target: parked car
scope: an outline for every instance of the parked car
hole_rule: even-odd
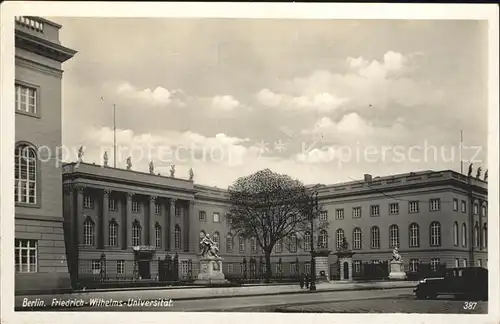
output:
[[[469,300],[488,300],[488,270],[480,267],[471,267],[469,268],[458,268],[446,269],[443,277],[433,278],[426,278],[420,281],[414,291],[418,299],[431,299],[435,298],[439,295],[453,295],[459,298],[463,298]]]

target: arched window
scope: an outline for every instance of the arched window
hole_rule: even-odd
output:
[[[214,232],[213,236],[213,240],[216,246],[219,247],[220,243],[220,234],[218,232]]]
[[[318,241],[318,247],[321,248],[328,248],[328,234],[326,230],[321,230],[319,234]]]
[[[430,246],[436,247],[441,245],[441,227],[439,222],[435,221],[430,223]]]
[[[140,224],[139,221],[135,220],[132,225],[132,244],[133,246],[137,246],[141,245],[141,235],[142,229]]]
[[[230,233],[228,233],[226,239],[226,252],[230,253],[233,252],[233,235]]]
[[[465,223],[463,223],[462,226],[461,231],[462,229],[462,247],[467,247],[467,227]]]
[[[174,233],[174,248],[177,249],[181,249],[181,229],[179,225],[178,224],[175,226]]]
[[[473,237],[474,239],[474,247],[479,247],[479,227],[477,223],[476,223],[474,227],[474,233],[473,231],[474,235]]]
[[[311,249],[311,236],[310,232],[306,232],[304,236],[304,251],[310,251]]]
[[[337,229],[336,234],[336,247],[338,251],[341,247],[342,246],[345,235],[344,230],[342,229]]]
[[[482,247],[485,248],[488,246],[488,236],[487,223],[485,223],[482,230],[483,232],[482,238],[483,242],[482,243]]]
[[[256,253],[257,251],[257,241],[255,237],[253,237],[250,239],[251,249],[251,253]]]
[[[370,234],[371,248],[376,249],[380,248],[380,231],[378,227],[377,226],[373,226],[370,231]]]
[[[411,223],[409,229],[409,246],[412,247],[419,247],[419,225],[415,223]]]
[[[389,243],[391,248],[398,247],[399,247],[400,242],[399,237],[399,229],[397,225],[391,225],[389,228]]]
[[[358,250],[360,250],[362,247],[362,232],[360,228],[355,228],[353,231],[353,249]]]
[[[118,226],[117,222],[113,219],[109,222],[108,229],[108,242],[109,246],[115,247],[118,246]]]
[[[37,155],[35,149],[27,145],[17,145],[15,152],[15,202],[18,203],[37,204]]]
[[[157,248],[161,248],[162,236],[162,228],[157,222],[155,225],[155,247]]]
[[[84,222],[83,225],[83,234],[84,238],[83,242],[85,246],[93,246],[94,244],[94,231],[95,225],[91,218],[87,217]]]
[[[454,222],[453,227],[453,242],[454,246],[458,246],[459,244],[459,227],[457,222]]]

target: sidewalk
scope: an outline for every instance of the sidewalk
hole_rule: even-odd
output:
[[[129,298],[145,300],[171,299],[174,301],[187,300],[223,298],[288,294],[309,293],[307,289],[302,289],[297,285],[282,285],[280,286],[254,286],[232,287],[177,289],[148,289],[129,291],[93,291],[46,295],[25,295],[15,296],[15,304],[16,310],[23,310],[46,309],[51,307],[53,299],[63,301],[78,300],[87,307],[91,299],[98,299],[118,301],[127,301]],[[392,282],[375,282],[363,283],[343,282],[321,283],[317,284],[317,293],[336,291],[361,290],[387,289],[406,288],[415,287],[417,282],[408,281]],[[32,302],[32,307],[27,306],[27,302]]]

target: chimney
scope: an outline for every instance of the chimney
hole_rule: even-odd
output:
[[[370,174],[364,174],[364,181],[367,182],[371,182],[372,180],[372,175]]]

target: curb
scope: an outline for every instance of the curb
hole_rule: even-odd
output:
[[[269,296],[286,295],[299,294],[320,293],[354,291],[384,290],[393,289],[407,289],[413,287],[361,287],[352,289],[347,288],[318,290],[313,292],[308,290],[292,291],[269,293],[248,294],[244,295],[227,295],[205,296],[188,297],[172,299],[175,301],[186,301],[206,299],[208,298],[212,299],[235,298],[250,297]],[[43,307],[27,307],[15,306],[14,311],[46,311],[53,310],[64,311],[64,308],[58,307],[47,306]],[[153,299],[143,299],[143,301],[153,301],[159,299],[157,298]],[[87,301],[82,308],[86,308],[90,307]]]

